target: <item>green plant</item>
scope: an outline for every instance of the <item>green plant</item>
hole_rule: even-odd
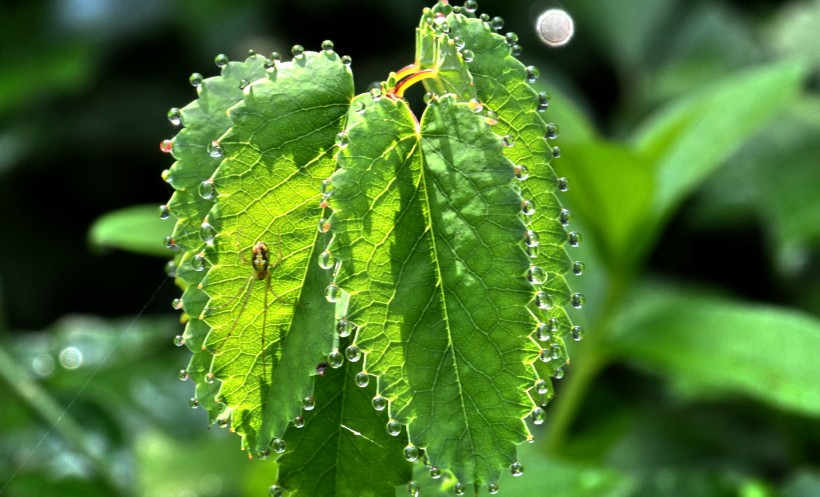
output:
[[[589,268],[582,281],[589,303],[575,321],[590,330],[582,342],[567,341],[573,363],[559,382],[544,425],[530,428],[539,442],[518,447],[526,476],[517,479],[505,471],[499,484],[505,495],[625,496],[688,495],[808,496],[818,487],[816,374],[813,367],[818,352],[816,264],[818,176],[816,170],[818,119],[816,91],[803,89],[805,62],[750,47],[773,37],[741,37],[736,32],[771,25],[770,19],[740,22],[720,10],[721,2],[676,11],[674,2],[610,2],[593,0],[572,7],[582,29],[568,50],[546,52],[527,44],[526,60],[537,63],[546,76],[532,85],[536,92],[549,89],[556,98],[545,116],[561,125],[562,158],[552,165],[572,180],[572,189],[562,198],[573,211],[571,226],[586,236],[578,252]],[[257,495],[275,479],[279,460],[247,463],[233,435],[202,429],[206,416],[178,401],[192,385],[167,379],[188,358],[169,345],[177,327],[141,319],[119,346],[111,343],[127,324],[69,317],[41,333],[2,341],[0,369],[13,402],[1,402],[2,495],[237,495]],[[117,213],[100,221],[94,235],[133,250],[143,247],[156,253],[173,223],[157,221],[154,206]],[[592,92],[575,77],[568,96],[560,82],[585,61],[583,46],[592,39],[618,74],[617,98],[609,114],[590,104]],[[279,302],[286,297],[267,282],[263,264],[253,268],[251,255],[238,255],[238,290],[212,309],[217,314],[247,298]],[[363,362],[326,369],[317,382],[315,411],[344,408],[345,394],[375,394],[373,377],[366,389],[335,390],[336,381]],[[347,424],[341,436],[385,442],[385,418],[372,422],[372,432],[361,429],[380,414],[364,405],[362,425]],[[453,495],[452,479],[432,480],[419,463],[414,477],[426,495]],[[286,252],[277,249],[278,231],[266,243],[271,278],[285,268]],[[49,249],[40,259],[72,264],[62,244],[30,244],[28,253]],[[56,286],[57,277],[32,277],[46,264],[19,264],[40,287]],[[87,356],[82,368],[61,367],[63,352],[77,349]],[[96,266],[135,287],[110,257]],[[316,16],[303,16],[298,39],[322,40],[306,32]],[[120,139],[99,140],[99,146],[139,142],[130,132]],[[504,13],[525,39],[523,15]],[[54,429],[52,436],[39,428],[29,406]],[[766,255],[751,263],[739,257],[759,250],[765,244]],[[698,264],[683,265],[678,251],[696,254]],[[129,72],[129,82],[159,72],[154,65],[150,71]],[[764,234],[760,240],[737,227],[754,226]],[[596,127],[572,103],[594,112]],[[50,357],[56,362],[53,373],[40,368]],[[418,84],[407,90],[410,100],[421,95]],[[8,293],[19,288],[4,271]],[[356,54],[357,80],[366,65]],[[134,468],[134,478],[123,478],[122,467]],[[55,237],[57,226],[35,232]],[[738,63],[738,54],[753,53],[755,57]],[[391,484],[370,489],[391,494]],[[231,245],[242,247],[243,229]],[[225,26],[226,16],[207,16]],[[306,436],[316,432],[303,429],[290,432]],[[42,93],[54,92],[54,85],[42,85]],[[653,27],[675,25],[675,33]],[[93,116],[101,122],[115,113]],[[395,492],[406,496],[406,484]]]
[[[477,18],[473,1],[455,9],[443,2],[424,12],[417,33],[416,61],[368,93],[354,96],[350,58],[338,56],[329,40],[317,54],[295,45],[291,62],[252,54],[244,63],[216,57],[222,75],[207,79],[191,76],[199,98],[187,107],[170,110],[169,119],[185,128],[161,146],[178,160],[164,177],[177,191],[160,215],[178,219],[167,245],[179,252],[174,259],[187,326],[177,343],[187,345],[195,355],[182,375],[197,384],[192,404],[206,408],[213,423],[236,430],[248,451],[260,458],[279,452],[279,477],[271,495],[287,490],[295,495],[381,495],[412,480],[410,463],[423,458],[435,479],[445,470],[456,477],[448,486],[495,489],[503,468],[522,473],[516,446],[532,438],[523,419],[540,424],[552,392],[551,378],[562,376],[567,357],[563,337],[581,338],[582,330],[570,323],[563,305],[582,306],[583,296],[571,293],[563,275],[573,267],[563,244],[578,245],[579,234],[563,229],[569,218],[554,194],[565,187],[548,164],[559,152],[546,139],[556,131],[540,117],[549,105],[549,95],[532,89],[538,70],[521,64],[514,56],[520,49],[515,34],[497,35],[489,18]],[[403,95],[419,81],[426,89],[424,114],[417,119]]]

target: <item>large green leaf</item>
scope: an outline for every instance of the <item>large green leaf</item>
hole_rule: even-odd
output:
[[[657,190],[653,204],[653,216],[660,219],[667,217],[673,208],[706,177],[757,130],[775,117],[795,99],[799,92],[805,71],[804,64],[792,61],[785,61],[733,75],[669,105],[650,118],[634,135],[633,141],[638,151],[646,155],[653,165],[657,176]]]
[[[753,306],[719,297],[710,298],[697,294],[654,287],[649,287],[636,294],[633,302],[625,309],[608,338],[607,349],[617,355],[659,371],[678,381],[713,390],[741,392],[782,408],[817,416],[820,412],[820,395],[816,387],[817,376],[816,359],[820,353],[820,320],[801,313],[774,307]]]
[[[210,298],[202,316],[211,329],[204,346],[213,353],[212,376],[222,381],[219,396],[231,409],[231,425],[256,454],[267,455],[271,442],[282,437],[289,423],[301,414],[302,401],[312,390],[311,373],[332,349],[334,336],[333,311],[322,294],[330,276],[315,263],[324,234],[315,227],[321,212],[319,184],[334,171],[334,143],[354,93],[350,70],[331,49],[320,52],[297,52],[293,61],[277,64],[266,77],[245,86],[243,101],[229,111],[233,127],[219,142],[225,158],[212,178],[218,201],[207,217],[215,236],[205,251],[202,263],[210,267],[200,286]]]
[[[169,119],[174,124],[184,126],[168,144],[163,144],[163,149],[170,152],[178,160],[162,176],[175,190],[167,206],[167,216],[177,220],[167,246],[177,251],[174,260],[177,281],[185,291],[180,306],[188,320],[185,332],[176,343],[186,345],[194,354],[188,366],[180,378],[190,378],[197,385],[193,405],[200,405],[208,411],[212,422],[224,407],[214,399],[219,384],[206,380],[212,358],[210,352],[203,349],[205,338],[210,330],[204,321],[198,318],[204,309],[207,297],[198,286],[205,274],[200,264],[193,268],[194,257],[204,249],[209,231],[201,229],[206,215],[215,202],[210,178],[222,159],[214,153],[212,144],[229,129],[231,123],[226,111],[242,99],[243,93],[240,87],[243,81],[257,80],[265,75],[265,58],[251,55],[245,62],[230,62],[223,66],[220,75],[202,80],[201,74],[192,75],[191,81],[196,87],[198,98],[183,108],[169,110]]]
[[[407,425],[411,443],[425,449],[432,466],[451,470],[463,484],[497,481],[501,468],[516,461],[515,446],[528,438],[523,419],[534,407],[525,390],[537,379],[530,364],[540,350],[527,338],[535,325],[530,308],[536,291],[526,279],[529,260],[519,244],[527,229],[520,219],[522,199],[512,188],[514,166],[502,156],[503,142],[470,107],[449,94],[431,102],[419,126],[403,101],[359,97],[365,112],[352,111],[339,159],[341,169],[333,177],[334,228],[339,232],[331,248],[342,264],[337,284],[351,294],[351,306],[345,319],[357,325],[357,344],[366,354],[366,370],[379,378],[379,395],[390,400],[390,417]]]

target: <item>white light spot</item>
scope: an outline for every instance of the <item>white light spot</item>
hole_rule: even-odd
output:
[[[71,370],[79,368],[82,364],[83,360],[83,356],[81,351],[75,347],[67,347],[61,351],[59,355],[59,360],[62,366],[66,369]]]
[[[550,46],[561,46],[567,44],[573,36],[574,30],[574,24],[572,19],[566,11],[558,9],[549,9],[539,16],[536,23],[536,30],[539,36],[544,43]]]

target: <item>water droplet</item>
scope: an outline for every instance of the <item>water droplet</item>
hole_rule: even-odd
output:
[[[552,154],[553,158],[557,158],[556,159],[561,157],[561,151],[560,147],[556,146],[552,148]]]
[[[424,94],[423,99],[424,103],[428,105],[430,104],[437,99],[437,95],[436,94],[431,92],[428,92]]]
[[[537,112],[545,112],[549,106],[550,100],[551,99],[550,94],[544,91],[540,91],[538,95],[537,100]]]
[[[203,242],[209,245],[212,245],[216,234],[215,228],[206,221],[201,224],[200,229],[200,236]]]
[[[517,34],[514,32],[508,32],[505,36],[505,38],[506,42],[510,45],[517,43],[518,43],[519,39]]]
[[[269,58],[273,63],[277,63],[281,62],[282,58],[281,54],[276,51],[272,51],[269,57]]]
[[[192,268],[196,271],[203,271],[206,267],[206,262],[204,254],[200,253],[192,257],[191,264]]]
[[[407,486],[407,490],[408,492],[411,496],[416,497],[419,495],[419,485],[414,481],[410,481]]]
[[[529,247],[537,247],[539,244],[539,237],[536,232],[532,230],[527,230],[525,237],[525,244]]]
[[[436,466],[432,466],[430,470],[430,475],[432,479],[438,479],[442,476],[442,472],[440,468]]]
[[[329,366],[335,369],[339,368],[343,365],[344,359],[344,355],[337,349],[335,349],[329,353],[327,357],[327,361]]]
[[[492,483],[488,484],[488,490],[489,494],[497,494],[499,491],[499,485],[496,483]]]
[[[514,462],[510,467],[511,474],[514,476],[521,476],[523,473],[524,469],[523,465],[519,462]]]
[[[206,179],[200,183],[199,188],[199,194],[202,198],[206,200],[210,200],[215,197],[216,191],[212,179]]]
[[[533,215],[535,212],[535,206],[531,201],[527,200],[523,200],[521,203],[521,211],[523,215],[529,216]]]
[[[550,46],[560,46],[569,42],[573,35],[574,31],[574,24],[572,19],[566,11],[559,9],[549,9],[541,14],[536,21],[536,29],[539,36],[544,43]]]
[[[562,209],[559,214],[559,219],[560,223],[564,226],[568,226],[570,223],[572,218],[572,214],[570,210],[566,209]]]
[[[575,341],[580,341],[583,339],[584,333],[584,329],[580,326],[573,326],[570,330],[570,334],[571,338]]]
[[[512,44],[511,46],[510,44],[511,54],[516,57],[520,56],[523,52],[523,47],[519,44]]]
[[[483,105],[479,100],[474,98],[468,101],[468,105],[473,112],[476,113],[481,113],[483,110]]]
[[[515,140],[514,139],[511,135],[508,134],[503,137],[503,142],[506,147],[511,147],[515,144]]]
[[[488,23],[491,21],[490,15],[486,13],[482,13],[479,18],[480,18],[481,21]]]
[[[324,40],[321,45],[322,50],[327,53],[333,52],[334,48],[334,43],[330,40]]]
[[[460,51],[464,48],[465,44],[463,38],[459,36],[455,36],[454,38],[453,36],[453,41],[454,45],[458,51]]]
[[[160,148],[161,152],[166,153],[171,153],[171,152],[173,148],[173,140],[169,139],[164,139],[166,140],[162,140],[160,144]]]
[[[255,453],[256,457],[261,460],[265,460],[269,458],[270,454],[270,450],[268,449],[263,449],[265,450],[260,450]]]
[[[247,56],[248,58],[252,58],[256,56],[257,55],[255,51],[256,50],[250,49],[247,52]]]
[[[215,376],[212,372],[208,372],[205,376],[204,379],[205,383],[209,384],[213,384],[215,381]]]
[[[535,389],[538,394],[541,395],[547,394],[549,390],[549,387],[547,381],[543,379],[540,379],[536,381],[535,385]]]
[[[194,88],[198,87],[202,84],[203,80],[203,78],[202,74],[198,73],[193,73],[189,78],[189,82]]]
[[[389,420],[386,425],[386,429],[389,435],[394,436],[398,436],[401,432],[401,425],[398,421],[394,420]]]
[[[372,400],[373,408],[377,411],[383,411],[387,407],[388,401],[386,398],[380,395],[376,395]]]
[[[170,278],[174,278],[176,275],[176,262],[173,260],[171,260],[166,263],[165,267],[165,271],[166,275]]]
[[[292,46],[291,52],[293,56],[295,59],[299,59],[304,57],[304,52],[305,50],[303,46],[297,44]]]
[[[541,349],[539,353],[539,360],[543,362],[550,362],[552,359],[551,355],[551,351],[548,349]]]
[[[536,294],[535,300],[537,307],[544,310],[550,310],[553,306],[552,300],[550,296],[545,292],[541,291]]]
[[[457,482],[454,487],[454,491],[455,495],[460,496],[465,495],[466,491],[466,486],[460,482]]]
[[[314,409],[316,404],[315,399],[312,395],[308,395],[303,399],[302,404],[302,408],[306,411],[310,411]]]
[[[500,32],[503,28],[505,23],[503,18],[499,16],[496,16],[492,18],[491,22],[491,26],[496,32]]]
[[[559,177],[557,180],[557,186],[559,190],[563,192],[567,192],[569,189],[569,182],[567,178],[563,177]]]
[[[335,263],[335,258],[332,253],[328,250],[324,250],[324,251],[320,253],[318,262],[321,269],[328,270],[333,268]]]
[[[529,172],[527,167],[523,165],[514,165],[514,174],[517,180],[526,180],[529,176]]]
[[[582,241],[582,237],[580,233],[576,232],[572,231],[574,232],[569,232],[567,235],[567,241],[570,246],[574,247],[578,247]]]
[[[170,123],[174,126],[179,126],[181,123],[181,110],[175,107],[168,110],[167,117]]]
[[[551,123],[547,124],[547,130],[546,128],[545,138],[550,139],[557,139],[559,132],[559,126],[554,123]]]
[[[362,351],[357,345],[353,344],[348,346],[345,350],[345,355],[350,362],[358,362],[362,356]]]
[[[355,375],[354,380],[357,386],[364,388],[368,386],[369,382],[369,375],[365,372],[361,371]]]
[[[532,411],[531,416],[532,421],[535,425],[539,425],[543,424],[546,419],[546,412],[542,407],[537,407]]]
[[[164,240],[164,244],[166,248],[171,250],[175,250],[178,248],[175,241],[171,236],[167,236]]]
[[[545,323],[539,323],[536,329],[536,337],[538,340],[543,342],[548,341],[552,338],[550,332],[548,325]]]
[[[187,370],[182,369],[184,370],[180,370],[178,374],[178,378],[182,381],[187,381],[190,377],[189,372],[188,374]]]
[[[556,318],[550,318],[548,321],[548,326],[550,333],[554,333],[558,331],[558,319]]]
[[[341,60],[342,64],[349,67],[352,63],[352,59],[350,56],[346,55],[345,55],[341,57]]]
[[[328,302],[333,303],[337,302],[341,294],[341,290],[335,283],[331,283],[325,290],[325,297]]]
[[[297,416],[294,418],[292,423],[295,428],[303,428],[305,424],[305,420],[303,416],[299,415],[301,416]]]
[[[248,87],[251,83],[250,81],[246,79],[241,79],[243,80],[240,80],[239,86],[238,86],[240,90],[243,90]]]
[[[219,417],[216,419],[216,423],[219,428],[225,428],[228,426],[229,422],[229,418],[227,417]]]
[[[173,342],[175,346],[180,347],[184,345],[185,341],[183,335],[176,335],[173,340]]]
[[[478,2],[475,0],[466,0],[464,3],[463,8],[466,12],[470,13],[474,13],[477,11],[478,7]]]
[[[473,61],[475,56],[473,51],[469,50],[470,49],[466,49],[461,52],[461,53],[463,60],[467,63],[469,63]]]
[[[214,61],[216,66],[221,69],[227,66],[229,62],[229,59],[227,55],[223,54],[220,54],[215,57]]]
[[[271,447],[273,451],[278,454],[284,453],[286,449],[286,444],[285,440],[279,438],[275,438],[271,443]]]
[[[271,497],[282,497],[284,494],[282,488],[277,485],[274,484],[269,487],[268,492],[268,496]]]
[[[193,409],[195,409],[199,407],[199,401],[194,397],[189,400],[189,406]]]
[[[166,205],[164,204],[159,206],[158,211],[159,218],[163,220],[167,219],[170,215],[170,208]]]
[[[533,245],[535,246],[526,246],[525,249],[526,253],[529,257],[534,259],[537,258],[540,252],[540,249],[538,245]]]
[[[564,354],[564,351],[560,344],[555,344],[551,346],[552,358],[552,359],[557,361],[562,359]]]
[[[364,113],[366,109],[366,104],[362,101],[360,100],[355,102],[354,107],[356,112],[360,114]]]
[[[213,158],[219,158],[223,157],[223,151],[221,146],[218,140],[214,140],[209,144],[208,149],[208,154]]]
[[[580,293],[573,293],[570,297],[570,302],[573,307],[577,309],[581,309],[582,308],[585,301],[585,297]]]
[[[555,369],[552,375],[553,379],[561,379],[564,377],[564,373],[563,369],[559,367]]]
[[[415,462],[418,458],[420,453],[419,449],[415,446],[410,444],[405,447],[403,452],[404,454],[404,458],[409,462]]]
[[[572,271],[575,275],[579,276],[583,274],[585,267],[584,263],[580,261],[574,261],[572,265]]]
[[[382,93],[380,88],[371,88],[370,91],[371,99],[375,102],[376,102],[380,101],[382,97]]]
[[[340,148],[344,148],[348,145],[349,141],[348,136],[346,132],[341,132],[337,134],[335,141],[336,146]]]
[[[529,83],[533,83],[537,80],[540,75],[540,71],[536,67],[531,65],[526,67],[526,79]]]
[[[340,337],[344,338],[350,335],[354,326],[352,323],[343,318],[337,322],[337,331]]]
[[[532,284],[537,285],[543,284],[547,278],[546,272],[540,267],[535,265],[531,265],[528,269],[527,276],[528,279]]]

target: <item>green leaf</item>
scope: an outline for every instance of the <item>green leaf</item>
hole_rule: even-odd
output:
[[[167,256],[167,250],[162,243],[162,239],[170,234],[171,226],[158,218],[156,206],[135,206],[109,213],[96,220],[89,230],[88,236],[90,243],[100,248],[116,248],[129,250],[155,256]]]
[[[789,410],[816,416],[820,415],[820,395],[816,387],[817,374],[816,359],[820,353],[820,323],[817,319],[795,311],[738,302],[719,297],[711,297],[665,288],[649,287],[637,293],[631,305],[625,309],[608,338],[608,346],[615,355],[660,371],[671,377],[709,389],[740,392]]]
[[[175,190],[167,206],[169,215],[177,219],[172,236],[166,244],[177,251],[174,261],[177,281],[184,290],[181,306],[187,323],[182,341],[194,354],[183,375],[191,378],[196,383],[194,401],[208,411],[212,423],[225,407],[214,399],[219,385],[210,380],[206,381],[212,359],[210,351],[204,350],[203,345],[210,328],[198,317],[203,311],[208,298],[199,287],[205,272],[191,266],[192,261],[206,246],[203,236],[203,222],[214,201],[210,178],[221,161],[220,157],[212,155],[212,144],[232,126],[226,111],[243,98],[240,82],[259,79],[265,75],[265,59],[253,55],[244,62],[229,62],[222,70],[219,76],[207,78],[197,86],[198,98],[180,110],[176,117],[173,110],[168,113],[184,126],[171,141],[171,153],[177,160],[163,177]]]
[[[647,161],[636,152],[616,143],[599,139],[594,141],[573,144],[566,163],[558,163],[558,171],[566,170],[572,177],[572,187],[569,192],[571,204],[585,222],[589,237],[598,250],[603,261],[614,271],[624,271],[630,266],[626,261],[634,261],[634,239],[645,226],[650,211],[654,189],[654,178]]]
[[[266,455],[273,440],[282,437],[289,423],[301,413],[302,401],[310,392],[314,370],[332,349],[334,337],[333,309],[323,297],[330,276],[315,263],[327,236],[316,229],[321,212],[319,184],[334,171],[334,143],[352,98],[353,84],[350,71],[333,51],[303,53],[290,62],[280,63],[263,78],[246,87],[243,100],[229,111],[233,127],[219,142],[225,157],[213,177],[217,203],[206,218],[216,234],[212,244],[205,249],[204,260],[209,269],[200,286],[210,299],[201,316],[211,328],[204,345],[214,355],[210,373],[223,382],[218,395],[231,412],[231,427],[244,437],[243,443],[260,456]]]
[[[733,75],[669,105],[648,120],[635,134],[632,140],[638,151],[643,154],[654,164],[657,180],[657,189],[653,204],[653,216],[657,219],[665,219],[684,197],[688,194],[755,132],[773,119],[797,97],[805,74],[805,66],[793,61],[787,61]]]
[[[407,425],[411,443],[424,449],[433,466],[451,470],[463,484],[497,481],[501,468],[516,462],[516,445],[529,438],[522,419],[534,408],[525,390],[537,379],[531,365],[539,350],[528,338],[535,324],[530,309],[535,291],[525,278],[529,260],[519,244],[527,228],[520,220],[521,198],[512,190],[513,166],[502,156],[503,143],[480,116],[448,94],[429,104],[420,125],[416,124],[405,102],[384,98],[374,102],[366,95],[363,115],[353,111],[348,118],[347,144],[338,156],[341,168],[333,177],[334,228],[339,233],[331,248],[342,263],[338,285],[351,294],[351,304],[345,319],[357,325],[357,343],[366,353],[366,370],[379,378],[379,394],[390,400],[390,417]]]
[[[351,379],[361,370],[356,362],[348,361],[342,368],[328,368],[322,376],[316,378],[314,395],[308,399],[307,407],[315,404],[316,408],[306,409],[304,427],[289,430],[286,435],[288,451],[279,460],[279,474],[278,485],[293,492],[287,495],[294,497],[348,497],[377,497],[391,494],[396,486],[406,484],[411,478],[411,464],[401,455],[407,438],[404,432],[392,437],[385,428],[388,419],[386,411],[376,411],[370,403],[375,393],[375,381],[361,388]]]

